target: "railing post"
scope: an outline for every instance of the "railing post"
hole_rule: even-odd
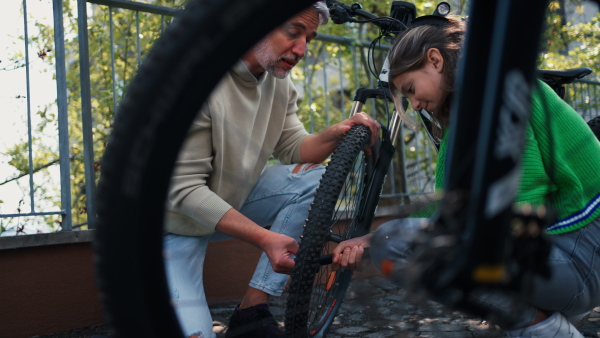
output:
[[[65,47],[63,17],[63,0],[53,0],[54,40],[55,40],[56,70],[57,103],[58,115],[58,127],[59,149],[60,166],[61,206],[63,212],[64,212],[61,225],[62,231],[67,231],[72,230],[72,215],[70,179],[70,160],[69,137],[67,100],[66,67]]]
[[[89,52],[87,22],[87,0],[77,0],[78,10],[78,26],[80,78],[82,118],[82,125],[84,149],[84,159],[87,217],[88,225],[88,229],[93,229],[95,221],[95,191],[96,189],[95,182],[94,158],[92,120],[90,79],[89,66]]]

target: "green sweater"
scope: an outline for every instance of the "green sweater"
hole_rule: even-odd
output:
[[[296,115],[298,94],[290,78],[278,79],[265,72],[258,80],[250,72],[241,60],[226,74],[211,95],[207,103],[199,113],[189,130],[186,141],[176,163],[169,191],[165,224],[166,231],[182,235],[197,236],[213,233],[218,222],[230,208],[240,209],[254,186],[271,155],[284,164],[301,162],[300,145],[308,133]]]
[[[570,232],[585,226],[600,216],[600,143],[580,115],[556,95],[550,87],[539,80],[538,85],[533,88],[531,107],[531,117],[526,131],[522,162],[522,176],[515,201],[516,203],[547,204],[557,212],[559,221],[545,229],[550,234],[554,234]],[[441,192],[443,189],[448,132],[446,132],[441,142],[436,173],[436,191]],[[415,217],[431,217],[435,211],[435,204],[432,204],[411,216]]]

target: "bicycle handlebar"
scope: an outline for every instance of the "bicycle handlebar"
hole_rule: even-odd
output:
[[[417,18],[415,5],[411,2],[405,1],[392,1],[390,12],[390,16],[379,16],[362,9],[362,5],[355,3],[349,6],[339,1],[333,0],[326,0],[326,4],[330,11],[330,16],[333,22],[337,24],[341,24],[349,22],[364,23],[368,22],[376,25],[381,28],[384,32],[396,34],[408,28],[413,20]],[[447,16],[450,12],[451,6],[446,2],[439,2],[432,14],[434,16]],[[367,20],[359,20],[352,18],[356,16],[362,17]]]
[[[379,16],[364,10],[358,2],[350,6],[335,0],[327,0],[326,3],[330,11],[331,18],[334,23],[339,24],[350,22],[364,23],[368,22],[376,25],[386,32],[393,33],[397,33],[407,28],[412,20],[416,18],[416,8],[414,4],[406,1],[393,1],[391,7],[390,16]],[[359,20],[352,18],[356,16],[362,17],[367,20]]]

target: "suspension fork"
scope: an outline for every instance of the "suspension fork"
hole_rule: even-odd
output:
[[[367,179],[365,195],[360,206],[360,210],[356,218],[358,228],[360,233],[357,235],[363,235],[367,233],[373,221],[381,193],[395,150],[394,143],[398,135],[400,123],[400,117],[395,110],[391,120],[390,128],[382,124],[382,137],[381,144],[377,147],[375,156],[376,160],[373,166],[372,174]],[[367,98],[376,98],[391,101],[392,99],[388,88],[379,88],[375,89],[359,88],[356,93],[350,115],[353,116],[361,111],[365,103]]]
[[[357,90],[354,99],[350,114],[351,117],[362,111],[364,105],[367,99],[372,98],[382,99],[388,101],[393,101],[393,99],[389,88],[385,87],[373,89],[369,89],[362,87]],[[400,125],[401,119],[398,112],[395,109],[390,121],[388,129],[392,146],[396,146],[396,142],[400,129]],[[408,106],[405,99],[403,102],[404,107]]]

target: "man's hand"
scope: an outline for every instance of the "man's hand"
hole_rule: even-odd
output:
[[[378,138],[380,133],[381,125],[374,119],[364,112],[361,112],[343,121],[331,126],[332,131],[339,139],[354,126],[360,124],[367,126],[371,131],[371,137],[369,145],[374,145]]]
[[[301,148],[301,157],[304,162],[317,163],[321,163],[333,152],[344,135],[354,126],[360,124],[367,126],[371,131],[371,138],[368,143],[373,146],[379,137],[381,126],[377,121],[364,112],[361,112],[341,122],[332,125],[321,133],[307,136],[302,143]]]
[[[263,239],[260,244],[261,249],[266,253],[274,271],[278,273],[291,274],[293,268],[295,264],[294,260],[291,256],[297,253],[299,246],[297,242],[292,238],[285,235],[270,231],[269,232],[270,234]]]
[[[299,246],[295,239],[263,228],[252,221],[234,209],[230,209],[222,218],[216,226],[216,230],[230,236],[247,242],[259,248],[265,252],[275,272],[287,274],[291,274],[293,268],[295,263],[291,256],[296,254]]]
[[[332,252],[333,258],[333,264],[341,266],[345,268],[355,269],[359,268],[361,263],[364,250],[370,246],[370,240],[373,234],[369,234],[364,236],[355,238],[345,241],[341,242]]]

